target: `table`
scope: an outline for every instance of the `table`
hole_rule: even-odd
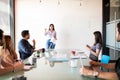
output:
[[[72,59],[70,58],[71,54],[71,50],[53,50],[55,51],[52,51],[48,52],[50,51],[45,52],[45,55],[43,57],[37,58],[37,62],[36,67],[29,71],[23,71],[13,72],[6,74],[2,76],[0,76],[0,80],[12,80],[12,78],[16,76],[23,75],[28,78],[26,79],[28,80],[96,80],[95,78],[91,77],[92,78],[88,77],[87,77],[80,75],[79,70],[81,66],[79,57],[77,60],[76,58],[77,62],[77,66],[76,67],[72,67],[70,66],[70,62]],[[55,54],[61,54],[61,55],[60,55],[56,58],[61,58],[61,56],[63,54],[64,56],[66,53],[66,57],[68,58],[68,61],[52,61],[54,62],[54,66],[50,66],[51,59],[52,59],[53,55],[57,55]],[[85,64],[83,65],[89,65],[88,62],[89,64],[88,58],[84,58],[83,60],[82,58],[82,62]],[[32,55],[30,59],[29,59],[31,63]],[[75,54],[77,55],[80,53]],[[52,56],[48,56],[51,55],[52,55]],[[96,79],[99,80],[101,79]]]

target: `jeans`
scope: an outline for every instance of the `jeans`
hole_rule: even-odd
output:
[[[49,42],[52,40],[50,39],[48,39],[46,44],[46,48],[49,49],[55,49],[55,44],[53,42]]]

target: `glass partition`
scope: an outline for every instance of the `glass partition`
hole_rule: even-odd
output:
[[[118,22],[120,22],[120,19],[116,20],[110,22],[107,22],[106,27],[106,46],[110,48],[120,50],[120,43],[116,41],[116,35],[115,37],[116,33],[116,27]]]
[[[106,47],[109,48],[109,55],[113,58],[111,59],[116,59],[120,56],[119,51],[120,53],[120,42],[117,42],[116,37],[116,32],[117,28],[116,30],[117,26],[116,28],[118,22],[120,22],[120,19],[116,20],[109,22],[106,23]]]

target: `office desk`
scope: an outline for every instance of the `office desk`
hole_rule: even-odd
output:
[[[23,75],[28,78],[26,79],[28,80],[99,80],[101,79],[97,79],[90,77],[92,78],[88,77],[85,77],[80,75],[79,70],[81,66],[80,61],[80,59],[76,59],[78,60],[77,62],[77,66],[75,67],[71,67],[70,62],[71,60],[69,55],[72,53],[68,50],[69,51],[56,51],[53,53],[52,51],[52,53],[50,52],[51,53],[46,52],[44,56],[45,57],[37,58],[37,62],[36,67],[29,71],[21,71],[9,73],[2,76],[0,76],[0,80],[12,80],[12,78],[16,76]],[[50,66],[50,61],[51,63],[50,59],[52,58],[51,56],[47,56],[47,54],[53,54],[52,57],[54,54],[54,53],[57,54],[67,54],[68,61],[55,61],[53,66]],[[82,59],[82,62],[85,64],[83,65],[88,65],[88,59],[86,58],[87,59]],[[29,60],[31,61],[31,57]],[[58,57],[61,58],[61,57],[62,56]]]

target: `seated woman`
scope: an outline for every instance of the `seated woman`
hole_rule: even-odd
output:
[[[7,55],[4,59],[5,62],[14,66],[16,68],[14,70],[16,71],[24,69],[25,70],[29,70],[33,67],[31,66],[24,66],[24,65],[21,61],[17,60],[17,55],[13,48],[12,43],[11,37],[8,35],[6,35],[4,36],[6,45],[4,46],[6,46],[6,50],[9,50],[6,52],[6,56]],[[26,69],[26,67],[27,67],[27,68]]]
[[[86,46],[90,52],[89,58],[94,61],[98,61],[98,57],[100,53],[102,46],[102,37],[101,32],[97,31],[94,32],[95,41],[92,47],[91,47],[88,45],[86,45]]]
[[[17,55],[12,46],[12,44],[11,37],[7,35],[5,37],[4,35],[5,41],[6,46],[5,44],[6,53],[5,51],[4,61],[8,64],[13,65],[15,67],[15,71],[18,70],[22,70],[24,68],[24,64],[20,61],[17,61]]]
[[[88,76],[92,76],[105,79],[114,80],[120,80],[120,56],[117,61],[116,62],[116,63],[103,64],[101,63],[93,61],[89,63],[92,65],[97,65],[102,66],[109,69],[115,69],[115,71],[113,72],[106,72],[98,71],[100,72],[92,70],[91,70],[84,67],[80,70],[80,73],[83,75]],[[117,33],[118,31],[117,36],[117,41],[120,42],[120,36],[119,38],[120,34],[120,21],[117,25],[117,30],[118,28]]]
[[[24,69],[24,66],[23,63],[19,61],[19,62],[16,62],[16,60],[15,60],[16,58],[14,57],[14,58],[10,55],[9,49],[6,48],[6,44],[4,39],[3,31],[0,29],[0,75],[10,72],[14,71],[23,70],[24,69],[24,70],[30,70],[30,68]],[[11,54],[14,54],[12,53],[12,50],[10,50],[11,51]],[[7,47],[8,47],[8,46]],[[15,58],[15,59],[14,59]]]
[[[6,64],[3,60],[3,59],[5,52],[6,52],[4,46],[5,48],[4,44],[4,40],[3,35],[4,37],[3,32],[0,28],[0,75],[10,72],[12,72],[14,67],[12,65]]]

